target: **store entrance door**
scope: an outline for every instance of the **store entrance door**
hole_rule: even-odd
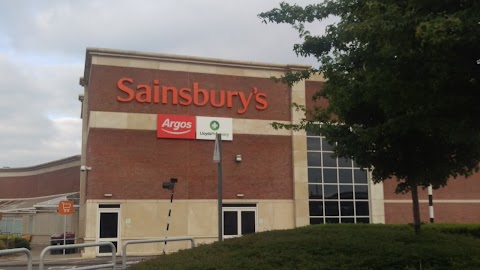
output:
[[[117,255],[119,254],[120,230],[120,210],[119,205],[99,205],[98,214],[98,219],[97,242],[111,242],[115,246],[117,251]],[[111,248],[108,246],[101,246],[97,248],[97,256],[111,256]]]

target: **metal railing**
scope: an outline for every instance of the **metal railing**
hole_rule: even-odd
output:
[[[12,249],[0,250],[0,255],[5,255],[19,253],[23,253],[27,254],[28,261],[27,264],[27,270],[32,270],[32,265],[33,261],[31,252],[28,249],[24,248],[14,248],[16,249]]]
[[[56,250],[76,248],[90,247],[103,246],[109,246],[111,247],[112,257],[112,262],[108,264],[92,265],[91,266],[79,267],[74,268],[75,270],[94,269],[98,269],[108,267],[112,267],[113,270],[117,269],[116,268],[116,249],[112,242],[102,242],[100,243],[91,243],[77,244],[61,245],[49,246],[42,250],[39,260],[39,270],[44,270],[44,257],[47,252],[51,250]]]
[[[122,248],[122,269],[126,269],[127,265],[126,263],[127,257],[127,245],[134,244],[150,243],[163,242],[185,241],[191,241],[191,246],[192,248],[196,246],[195,243],[194,239],[191,237],[179,237],[175,238],[165,238],[153,239],[133,240],[129,240],[124,242]]]

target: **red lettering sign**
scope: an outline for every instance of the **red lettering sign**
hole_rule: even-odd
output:
[[[189,139],[195,139],[196,135],[196,127],[195,116],[171,115],[159,114],[157,118],[157,138],[166,138]]]
[[[171,86],[161,86],[160,80],[153,80],[152,84],[135,84],[133,79],[129,78],[122,78],[117,81],[117,87],[121,94],[116,97],[119,102],[130,102],[134,100],[140,103],[169,104],[187,106],[193,105],[201,107],[209,104],[214,107],[219,108],[224,107],[233,108],[234,100],[239,108],[234,108],[238,114],[244,114],[249,107],[255,107],[256,110],[264,110],[268,108],[267,94],[259,91],[255,86],[249,91],[232,91],[208,89],[202,89],[198,82],[194,82],[191,88],[185,87],[183,88]]]

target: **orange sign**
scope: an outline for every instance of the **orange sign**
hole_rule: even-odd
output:
[[[220,90],[220,91],[204,89],[200,87],[198,82],[193,82],[193,87],[189,88],[187,87],[161,86],[159,80],[153,80],[153,84],[139,84],[135,85],[134,80],[130,78],[122,78],[117,81],[117,89],[123,93],[117,96],[118,102],[130,102],[134,100],[140,103],[171,104],[175,105],[179,104],[185,106],[193,105],[202,107],[208,104],[217,108],[225,107],[230,108],[236,107],[237,113],[242,114],[246,112],[249,107],[254,107],[258,110],[264,110],[268,108],[267,94],[259,91],[257,87],[253,87],[251,91],[234,91]]]
[[[58,213],[61,215],[69,215],[73,214],[75,210],[74,211],[74,206],[73,201],[60,201],[59,204],[58,209]]]

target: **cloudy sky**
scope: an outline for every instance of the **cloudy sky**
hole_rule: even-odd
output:
[[[297,58],[292,50],[293,44],[299,42],[297,32],[287,25],[263,24],[256,14],[277,7],[280,0],[204,0],[200,1],[188,0],[111,0],[87,0],[83,1],[65,0],[28,0],[16,1],[0,0],[0,150],[0,167],[22,167],[35,165],[80,154],[81,134],[80,103],[77,95],[84,93],[78,82],[83,73],[86,47],[96,47],[175,54],[278,63],[313,64],[312,59]],[[314,24],[313,32],[323,32],[324,24]],[[314,0],[288,1],[304,5]]]

